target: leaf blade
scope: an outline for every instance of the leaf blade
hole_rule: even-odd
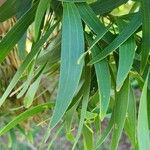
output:
[[[55,109],[51,120],[50,125],[51,128],[55,126],[60,120],[67,109],[73,98],[79,82],[82,70],[83,64],[82,62],[79,66],[77,63],[77,61],[79,57],[84,51],[84,39],[82,25],[80,16],[76,7],[74,3],[64,3],[63,23],[62,34],[62,42],[61,61],[60,76],[58,92]],[[69,75],[72,74],[72,76]],[[65,84],[65,89],[64,87]]]

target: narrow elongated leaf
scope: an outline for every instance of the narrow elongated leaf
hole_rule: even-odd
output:
[[[17,148],[17,140],[14,129],[11,129],[9,133],[10,135],[10,141],[9,142],[11,148],[12,146],[12,150],[16,150]]]
[[[17,99],[21,98],[26,92],[28,90],[28,86],[29,87],[31,82],[33,78],[34,72],[35,62],[32,63],[32,61],[30,65],[31,65],[31,68],[30,68],[27,80],[22,84],[22,88],[18,94],[17,97]]]
[[[79,12],[83,20],[88,26],[89,27],[97,34],[97,38],[98,36],[100,40],[101,38],[107,43],[108,43],[114,39],[114,37],[111,32],[109,32],[102,22],[98,18],[94,12],[90,7],[90,6],[85,3],[79,3],[75,4],[77,5]]]
[[[0,106],[2,105],[8,96],[19,80],[21,76],[25,70],[31,62],[36,54],[40,51],[40,49],[46,41],[55,28],[57,24],[57,23],[50,28],[49,29],[46,33],[34,46],[31,51],[28,55],[26,59],[25,59],[23,63],[17,71],[12,80],[11,81],[11,82],[0,99]]]
[[[102,1],[98,1],[96,2],[91,4],[91,7],[96,14],[99,15],[100,15],[110,12],[114,9],[123,4],[127,2],[129,0],[112,0],[114,1],[108,0],[100,0]]]
[[[14,26],[1,41],[0,44],[0,53],[1,51],[0,59],[0,63],[1,63],[12,49],[15,45],[20,39],[24,34],[29,26],[33,21],[34,20],[34,16],[37,6],[38,3],[36,2],[30,10],[21,18],[20,19]]]
[[[36,81],[33,81],[35,82],[31,84],[25,96],[24,101],[24,105],[26,108],[30,107],[33,101],[38,88],[41,80],[41,76],[39,76]]]
[[[81,74],[83,65],[83,63],[79,64],[78,66],[77,61],[79,57],[84,51],[84,41],[82,25],[80,16],[76,7],[74,3],[64,3],[63,23],[62,32],[62,38],[61,57],[61,61],[60,76],[58,94],[54,111],[50,124],[51,127],[54,127],[60,120],[64,114],[71,102],[78,86]]]
[[[51,0],[40,0],[36,13],[35,18],[35,23],[34,27],[35,33],[35,40],[36,42],[38,38],[40,34],[40,32],[41,26],[44,15],[47,9],[47,7]]]
[[[84,150],[94,150],[94,143],[93,132],[91,128],[85,124],[83,127],[83,131],[84,143]]]
[[[107,46],[102,52],[91,60],[89,64],[93,64],[98,62],[106,57],[112,52],[115,50],[127,40],[141,25],[141,14],[140,12],[133,17],[131,21],[125,29],[124,27],[124,30],[120,33],[121,34],[117,36],[112,43]]]
[[[149,110],[150,106],[150,99],[149,101],[150,97],[150,90],[148,88],[147,95],[147,108],[148,114],[148,118],[149,130],[150,128],[150,108]],[[149,79],[150,79],[150,78],[149,77]]]
[[[73,141],[74,139],[74,138],[71,131],[72,130],[72,126],[73,118],[72,116],[75,116],[75,112],[77,107],[79,103],[78,101],[71,109],[66,112],[65,117],[65,124],[66,130],[67,134],[66,132],[67,138],[69,141]]]
[[[98,87],[100,99],[100,119],[103,120],[103,118],[104,118],[108,108],[110,98],[111,82],[111,78],[109,70],[109,67],[106,59],[103,60],[99,62],[100,63],[95,64],[96,75],[97,77]],[[102,50],[96,45],[95,45],[92,50],[91,53],[92,51],[92,57],[94,57]],[[87,39],[90,45],[91,43],[92,45],[92,39],[88,36],[87,35]]]
[[[21,61],[23,61],[26,55],[26,49],[25,51],[26,47],[26,43],[27,33],[26,31],[25,33],[19,41],[18,44],[18,55]],[[24,15],[22,14],[26,14],[24,13],[28,11],[27,10],[31,7],[32,3],[32,0],[22,0],[24,1],[20,1],[20,5],[19,10],[21,11],[17,12],[16,17],[18,20]],[[25,5],[28,4],[27,6]]]
[[[127,78],[124,83],[124,84],[118,93],[117,92],[116,102],[113,114],[111,115],[114,115],[114,129],[112,137],[112,140],[110,148],[112,150],[116,150],[119,142],[124,125],[126,119],[127,109],[128,111],[129,95],[129,90],[130,92],[129,83],[129,78]]]
[[[46,104],[41,104],[32,108],[28,110],[27,110],[16,117],[5,126],[1,129],[0,130],[0,136],[7,132],[14,127],[19,123],[34,115],[47,109],[53,106],[53,104],[51,103],[44,103]]]
[[[119,66],[117,74],[117,91],[119,91],[125,80],[132,66],[135,54],[135,52],[136,44],[133,36],[132,36],[119,47]],[[127,24],[121,20],[118,19],[118,24],[120,31],[121,31],[125,28]]]
[[[103,35],[105,34],[107,29],[106,28],[100,21],[97,17],[95,13],[93,11],[86,3],[80,3],[76,4],[78,8],[80,14],[85,23],[96,33],[99,34],[100,37],[100,34]]]
[[[138,129],[137,127],[138,139],[139,149],[142,150],[148,149],[150,146],[150,137],[149,132],[148,119],[147,104],[147,92],[148,80],[149,74],[148,72],[147,78],[144,85],[140,101],[140,103],[138,117]]]
[[[127,115],[125,123],[125,128],[124,126],[126,133],[127,131],[127,134],[130,140],[133,145],[134,149],[136,150],[138,149],[137,136],[137,132],[136,134],[137,129],[137,125],[136,114],[136,101],[133,94],[133,90],[131,88],[130,91],[129,102]]]
[[[40,69],[35,77],[35,81],[31,84],[25,96],[24,101],[24,105],[26,108],[30,107],[34,99],[36,93],[39,87],[40,82],[42,78],[42,74],[45,68],[46,64],[44,64],[41,69]]]
[[[94,39],[90,45],[90,46],[87,51],[82,54],[78,60],[78,63],[79,65],[82,60],[92,49],[101,39],[107,32],[107,29],[105,29],[105,32],[98,34],[96,38]]]
[[[88,67],[85,67],[84,78],[85,78],[85,82],[83,86],[84,86],[83,91],[83,95],[82,106],[80,119],[78,131],[76,136],[74,144],[72,150],[74,150],[77,143],[79,139],[80,138],[84,123],[84,119],[86,118],[87,106],[88,106],[90,91],[91,73],[91,69],[88,65]]]
[[[20,0],[7,0],[0,8],[0,22],[2,22],[12,17],[13,16],[17,15],[16,14],[21,12],[23,10],[20,10],[20,8],[22,1]],[[30,2],[32,1],[28,0],[22,0],[25,2],[24,5],[24,9],[29,8]]]
[[[148,60],[150,49],[150,43],[149,45],[150,41],[150,1],[148,0],[141,0],[142,17],[142,26],[143,34],[142,32],[143,36],[142,51],[141,68],[141,69],[142,74],[144,70]]]

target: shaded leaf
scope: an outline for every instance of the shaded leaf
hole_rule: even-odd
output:
[[[34,27],[35,33],[35,40],[36,42],[39,37],[41,30],[40,32],[41,29],[42,21],[45,13],[47,9],[48,4],[52,1],[50,0],[40,0],[39,5],[38,5],[35,17]]]
[[[124,84],[118,93],[117,93],[116,97],[116,101],[113,112],[114,118],[113,128],[112,141],[110,147],[111,150],[116,150],[119,143],[119,140],[121,136],[123,129],[126,118],[128,108],[129,98],[130,89],[129,86],[129,78],[127,78],[124,83]]]
[[[40,49],[46,41],[57,25],[57,23],[50,28],[48,30],[42,38],[35,44],[31,50],[31,51],[26,58],[20,67],[17,71],[10,83],[9,85],[0,99],[0,106],[2,105],[8,96],[19,80],[21,76],[25,70],[32,61],[33,60],[35,55],[40,51]]]
[[[106,59],[103,60],[98,63],[94,65],[95,67],[97,79],[98,85],[99,89],[98,87],[100,99],[100,119],[103,120],[103,118],[104,118],[108,108],[109,104],[110,97],[111,83],[111,78],[108,64]],[[101,52],[100,46],[99,48],[96,44],[91,51],[92,53],[92,57],[95,57],[99,52],[100,50]],[[91,43],[92,45],[92,39],[88,36],[87,35],[87,39],[90,45]]]
[[[139,108],[138,115],[138,128],[137,126],[138,140],[139,148],[140,150],[144,150],[150,147],[150,137],[149,132],[148,119],[147,104],[147,87],[149,74],[148,72],[146,80],[144,84],[143,90],[141,96]]]
[[[36,10],[37,6],[38,3],[35,3],[31,9],[16,23],[6,35],[0,42],[0,49],[1,53],[0,58],[0,63],[2,62],[12,49],[15,45],[20,39],[24,34],[31,23],[33,22],[34,18],[34,14]]]
[[[98,62],[106,57],[112,52],[115,50],[127,40],[141,25],[141,14],[140,12],[133,17],[131,21],[125,29],[124,27],[124,30],[115,38],[113,42],[106,47],[102,52],[91,60],[89,64],[93,64]]]
[[[150,49],[150,43],[149,45],[150,41],[150,8],[149,10],[150,6],[150,1],[148,0],[141,0],[141,4],[142,16],[142,29],[143,33],[142,31],[143,36],[142,43],[142,50],[141,65],[141,73],[143,73],[144,69],[146,66],[148,60]]]
[[[7,132],[14,127],[19,123],[34,115],[47,109],[53,106],[52,103],[44,103],[46,104],[41,104],[32,108],[27,110],[16,117],[5,126],[1,129],[0,130],[0,136]]]
[[[116,83],[117,81],[117,87],[116,87],[118,91],[119,91],[125,80],[132,66],[135,54],[135,52],[136,44],[133,36],[131,36],[128,40],[123,43],[119,48],[119,65],[118,69]],[[121,20],[117,20],[118,24],[118,25],[120,32],[125,28],[127,24]]]
[[[94,141],[93,132],[91,128],[85,124],[84,124],[83,128],[83,132],[84,144],[84,150],[94,150]]]

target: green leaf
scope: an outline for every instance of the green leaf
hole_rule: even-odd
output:
[[[23,84],[22,83],[22,88],[18,94],[17,97],[17,99],[21,98],[26,92],[28,89],[28,88],[30,85],[33,78],[34,72],[35,62],[34,60],[32,64],[32,61],[29,66],[31,66],[31,67],[28,74],[26,82],[25,80]]]
[[[142,16],[142,29],[143,33],[142,31],[143,36],[142,45],[141,66],[141,72],[142,74],[146,66],[148,60],[150,49],[150,43],[149,45],[150,41],[150,8],[149,10],[150,6],[150,1],[148,0],[141,0],[141,4]]]
[[[137,126],[136,111],[136,101],[133,94],[134,94],[132,89],[130,89],[129,103],[128,108],[127,115],[125,123],[125,127],[124,128],[127,133],[128,136],[131,142],[132,143],[135,150],[138,150],[137,135]]]
[[[40,82],[42,78],[42,74],[44,70],[47,63],[43,65],[41,69],[40,69],[35,77],[35,81],[31,84],[25,96],[24,101],[24,106],[27,108],[31,106],[34,99],[36,93],[39,87]]]
[[[84,121],[86,117],[87,112],[87,108],[89,100],[90,92],[91,76],[91,69],[88,65],[88,67],[85,67],[84,74],[85,81],[83,87],[84,87],[83,90],[83,94],[82,107],[80,117],[79,127],[78,130],[74,143],[72,150],[74,150],[79,139],[81,135],[84,123]]]
[[[90,5],[94,12],[98,15],[100,15],[111,12],[112,10],[127,2],[129,0],[112,0],[114,1],[110,0],[101,0],[99,1],[95,1],[97,2],[93,3]]]
[[[119,66],[117,74],[117,81],[116,79],[117,85],[117,91],[119,91],[123,84],[129,72],[132,67],[133,62],[135,54],[136,44],[133,36],[131,36],[128,40],[123,43],[119,48]],[[120,32],[121,31],[128,25],[126,23],[119,19],[117,21]]]
[[[77,5],[79,12],[83,20],[95,33],[99,34],[100,35],[98,36],[103,35],[105,34],[107,29],[106,28],[100,21],[97,17],[96,15],[90,7],[85,3],[78,3],[75,5]]]
[[[19,41],[18,44],[18,55],[21,61],[23,61],[24,60],[27,53],[26,52],[26,44],[27,32],[26,32]],[[32,3],[32,0],[24,0],[20,2],[19,12],[17,12],[16,17],[18,21],[21,17],[22,17],[25,12],[27,12],[27,10],[31,7]],[[25,7],[25,6],[27,3],[28,5]]]
[[[35,3],[31,9],[22,17],[20,19],[11,29],[6,35],[0,42],[0,49],[1,53],[0,58],[0,63],[2,62],[12,49],[15,45],[20,39],[24,34],[29,26],[33,21],[34,20],[34,16],[37,6],[38,3]]]
[[[40,32],[41,28],[42,22],[44,16],[47,9],[48,4],[52,1],[50,0],[40,0],[39,5],[38,5],[35,17],[34,27],[35,33],[35,40],[36,42],[39,37],[41,30]]]
[[[137,129],[138,137],[139,150],[144,150],[150,147],[150,137],[149,132],[148,119],[147,104],[147,92],[148,80],[149,74],[148,72],[146,80],[144,84],[143,90],[141,95],[139,108],[138,115],[138,125]]]
[[[33,101],[38,88],[41,80],[42,75],[41,77],[41,75],[35,80],[37,81],[33,81],[35,82],[31,84],[25,96],[24,101],[24,105],[26,108],[30,107]]]
[[[57,25],[57,23],[55,24],[50,28],[48,30],[42,38],[35,44],[31,50],[31,51],[26,58],[20,67],[17,71],[10,83],[9,85],[0,99],[0,106],[2,105],[8,96],[19,80],[21,76],[25,70],[32,61],[33,60],[35,55],[40,51],[40,49],[46,41]]]
[[[78,86],[82,71],[83,66],[83,62],[79,65],[78,66],[77,61],[79,57],[84,51],[84,39],[82,25],[80,16],[76,7],[74,3],[64,3],[63,23],[62,30],[62,38],[61,57],[60,77],[59,84],[58,93],[56,101],[56,105],[54,111],[50,124],[51,127],[54,127],[60,120],[64,114],[71,102]]]
[[[83,128],[83,132],[84,144],[84,150],[94,150],[94,141],[93,132],[91,128],[85,124],[84,124]]]
[[[150,96],[150,90],[148,88],[147,95],[147,108],[148,114],[148,118],[149,130],[150,128],[150,108],[149,110],[150,106],[150,100],[149,102]],[[150,78],[149,79],[150,81]]]
[[[67,111],[65,117],[65,122],[66,130],[67,134],[66,132],[67,138],[68,140],[73,141],[74,140],[74,136],[73,136],[71,131],[72,129],[73,117],[71,116],[75,116],[75,113],[78,105],[80,101],[77,101],[72,108]]]
[[[73,3],[78,2],[76,3],[81,2],[86,2],[88,0],[59,0],[57,1],[68,2],[75,2]]]
[[[17,148],[17,140],[14,129],[11,129],[9,133],[10,134],[10,138],[9,141],[10,139],[9,144],[11,148],[12,146],[12,150],[16,150]]]
[[[111,82],[111,78],[108,64],[106,59],[103,60],[98,63],[97,62],[94,66],[96,71],[97,80],[98,84],[99,89],[98,87],[100,99],[100,118],[102,121],[105,116],[109,105],[110,98]],[[99,48],[96,44],[91,51],[92,53],[92,57],[95,57],[99,52],[100,50],[101,52],[100,46]],[[90,36],[87,36],[87,39],[90,46],[92,43],[92,38],[91,40]]]
[[[39,113],[47,109],[52,107],[54,105],[51,103],[43,103],[45,104],[41,104],[32,108],[27,110],[16,117],[5,126],[1,129],[0,130],[0,136],[4,134],[9,131],[9,130],[13,128],[18,124],[30,117],[37,114],[38,113]]]
[[[16,14],[21,12],[22,10],[20,8],[22,1],[20,0],[7,0],[0,8],[0,22],[2,22],[12,17],[13,16],[17,15]],[[31,2],[30,0],[22,0],[25,2],[24,5],[24,9],[29,8],[29,6]]]
[[[114,125],[112,137],[112,140],[110,148],[112,150],[116,150],[119,143],[119,140],[121,136],[123,129],[126,118],[128,107],[129,99],[129,95],[130,91],[129,84],[129,78],[127,78],[124,83],[124,84],[118,93],[117,92],[116,98],[116,102],[114,108],[113,114],[111,115],[114,115],[114,123],[113,123]]]
[[[93,64],[98,62],[106,57],[112,52],[115,50],[127,40],[141,25],[141,14],[140,12],[134,16],[131,21],[125,29],[124,27],[124,30],[115,38],[113,42],[108,45],[103,51],[91,60],[89,64]]]

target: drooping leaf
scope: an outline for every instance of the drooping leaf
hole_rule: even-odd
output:
[[[150,139],[149,130],[148,119],[147,104],[147,90],[148,82],[149,74],[148,72],[146,80],[144,84],[142,93],[141,95],[139,108],[138,115],[138,124],[137,129],[138,137],[138,141],[139,149],[142,150],[148,149],[150,146]]]
[[[1,129],[0,130],[0,136],[7,132],[14,127],[19,123],[34,115],[47,109],[53,106],[53,104],[51,103],[44,103],[46,104],[41,104],[32,108],[28,110],[27,110],[16,117],[5,126]]]
[[[72,130],[73,118],[72,116],[75,116],[75,113],[78,105],[80,101],[77,101],[75,105],[69,110],[66,112],[65,117],[65,122],[66,130],[67,134],[66,132],[67,139],[70,141],[73,141],[74,139],[74,137],[71,130]]]
[[[109,67],[106,59],[103,60],[99,62],[100,63],[95,64],[95,69],[97,78],[99,94],[100,98],[100,119],[103,120],[103,118],[104,118],[108,108],[110,98],[111,82],[111,78],[109,70]],[[92,57],[95,57],[99,52],[100,50],[101,52],[100,46],[99,48],[96,44],[91,51],[92,53]],[[92,44],[92,39],[88,36],[87,35],[87,39],[89,43],[89,45]]]
[[[116,78],[117,82],[116,80],[117,87],[116,87],[118,91],[119,91],[125,80],[132,66],[134,58],[136,45],[135,41],[133,36],[132,36],[119,47],[119,66],[117,74],[117,80]],[[120,32],[125,28],[127,24],[121,20],[117,19],[118,25]]]
[[[62,38],[61,57],[61,61],[60,76],[58,93],[56,101],[56,105],[54,111],[50,124],[51,127],[54,127],[60,120],[64,114],[72,100],[78,86],[81,75],[83,65],[83,61],[80,65],[76,63],[79,57],[84,51],[84,41],[82,25],[80,16],[76,7],[74,3],[64,3],[63,21],[62,30]]]
[[[17,148],[17,140],[14,129],[11,129],[9,133],[10,135],[10,136],[9,140],[10,138],[9,143],[10,147],[12,147],[12,150],[16,150]]]
[[[41,26],[44,15],[47,9],[48,4],[52,1],[50,0],[40,0],[39,5],[38,5],[35,17],[34,29],[35,31],[35,40],[36,42],[39,37],[41,31],[39,30],[41,30]]]
[[[37,6],[38,3],[36,2],[28,12],[22,17],[20,19],[11,29],[6,35],[0,42],[0,53],[1,51],[0,59],[0,63],[2,62],[12,49],[15,45],[20,39],[24,34],[29,26],[33,21],[34,20],[34,16]]]
[[[150,27],[149,29],[150,23],[150,1],[148,0],[141,0],[142,17],[142,29],[143,33],[142,31],[143,36],[142,45],[142,50],[141,65],[141,72],[142,74],[146,66],[148,60],[150,49]]]
[[[128,136],[130,140],[133,145],[134,149],[136,150],[138,149],[137,136],[137,132],[136,134],[137,129],[137,125],[136,112],[136,102],[135,98],[133,94],[133,90],[131,88],[130,90],[129,103],[128,108],[127,115],[124,128],[127,133]]]
[[[129,98],[130,89],[129,82],[129,78],[127,78],[124,83],[124,84],[120,90],[117,94],[116,97],[116,101],[113,112],[114,118],[113,128],[112,141],[110,147],[111,150],[116,150],[118,146],[119,142],[119,140],[121,136],[123,129],[126,118],[128,108]]]
[[[12,17],[13,15],[14,17],[17,13],[21,13],[22,10],[20,8],[22,1],[20,0],[7,0],[0,8],[0,22],[2,22]],[[22,0],[25,2],[24,4],[24,8],[26,11],[29,7],[31,1],[29,0]]]
[[[100,21],[97,17],[96,15],[90,7],[85,3],[79,3],[75,4],[77,5],[79,12],[82,18],[87,25],[97,34],[99,34],[100,37],[100,34],[103,35],[105,34],[107,30],[106,28]]]
[[[27,32],[25,32],[25,33],[19,41],[18,44],[18,55],[21,61],[23,61],[25,59],[26,53],[26,44]],[[17,12],[16,17],[18,21],[23,15],[24,14],[26,13],[29,8],[30,8],[32,4],[32,0],[22,0],[24,1],[20,1],[19,12]]]
[[[38,88],[41,80],[41,76],[40,76],[35,80],[37,81],[33,81],[35,82],[31,84],[25,96],[24,101],[24,105],[26,108],[30,107],[33,101]]]
[[[93,132],[91,128],[85,124],[84,124],[83,128],[83,132],[84,144],[84,150],[94,150],[94,139]]]
[[[83,92],[82,108],[81,110],[80,119],[78,131],[76,136],[72,150],[74,150],[79,139],[81,135],[84,123],[84,121],[86,117],[87,108],[89,100],[90,92],[90,86],[91,82],[90,84],[91,78],[91,69],[88,65],[86,68],[85,66],[84,75],[85,81],[83,87],[84,87],[82,92]]]
[[[0,99],[0,106],[2,105],[8,96],[19,80],[21,76],[25,70],[32,61],[33,60],[35,55],[40,51],[40,49],[46,41],[57,25],[57,23],[55,24],[50,28],[48,30],[45,34],[33,47],[31,51],[26,58],[20,67],[17,71],[10,83],[9,85]]]
[[[106,47],[102,52],[91,60],[89,64],[93,64],[98,62],[106,57],[112,52],[115,50],[121,45],[135,32],[136,32],[136,30],[140,27],[142,22],[141,21],[141,14],[140,12],[133,17],[131,21],[125,29],[124,27],[124,30],[115,38],[113,42]]]
[[[98,15],[102,15],[106,13],[110,12],[114,9],[121,5],[126,3],[128,0],[112,0],[114,1],[108,0],[99,0],[101,1],[96,1],[96,2],[91,4],[91,7],[96,14]]]
[[[21,98],[26,92],[31,83],[31,82],[33,78],[34,72],[35,62],[34,61],[29,64],[31,65],[28,75],[27,80],[23,82],[25,83],[22,84],[22,89],[20,91],[17,96],[17,99]]]

